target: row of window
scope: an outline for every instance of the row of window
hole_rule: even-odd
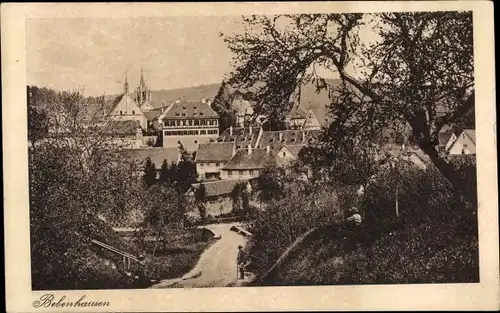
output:
[[[228,170],[227,173],[228,173],[228,177],[232,177],[233,176],[233,172],[232,170]],[[239,175],[239,176],[243,176],[245,171],[244,170],[240,170],[238,171],[237,171]],[[248,170],[249,175],[252,176],[255,174],[254,170]]]
[[[166,120],[164,121],[164,125],[165,127],[180,126],[200,126],[211,125],[215,126],[219,124],[217,119],[213,119],[205,120],[206,119],[200,120],[196,119],[194,120]]]
[[[120,115],[123,115],[123,111],[121,109],[120,111]],[[132,111],[132,115],[135,115],[135,111],[133,109]]]
[[[214,164],[217,167],[222,167],[223,165],[223,163],[199,163],[199,165],[202,169],[206,164],[206,166],[210,166],[210,164]]]
[[[200,135],[217,135],[219,130],[215,129],[210,129],[208,130],[189,130],[169,131],[164,131],[164,136],[181,136]]]

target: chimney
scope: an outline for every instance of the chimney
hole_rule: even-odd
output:
[[[249,129],[249,133],[252,134],[252,127],[250,124]]]
[[[202,104],[205,104],[206,103],[206,99],[204,98],[202,98],[201,101]]]
[[[279,134],[279,141],[281,142],[283,139],[283,134],[281,131]]]
[[[249,155],[252,154],[252,148],[250,143],[248,146],[248,153]]]
[[[176,99],[175,103],[180,103],[180,98],[179,98],[177,99]]]
[[[233,145],[232,155],[233,157],[236,153],[236,147],[234,143]]]
[[[229,131],[229,135],[232,136],[233,134],[233,128],[234,127],[230,126]]]
[[[306,141],[306,137],[305,132],[302,132],[302,142],[305,142]]]
[[[266,153],[269,154],[270,152],[270,147],[268,144],[266,147]]]
[[[211,100],[207,100],[206,102],[211,108],[212,101]]]

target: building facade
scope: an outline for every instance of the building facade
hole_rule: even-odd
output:
[[[157,117],[158,123],[160,126],[163,143],[163,147],[176,147],[181,144],[187,151],[192,152],[197,150],[200,143],[207,143],[216,139],[219,135],[219,126],[218,115],[211,107],[211,102],[203,99],[199,102],[190,102],[178,100],[169,106]]]

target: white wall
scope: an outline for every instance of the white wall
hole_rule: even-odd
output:
[[[252,174],[250,170],[240,170],[242,171],[236,170],[222,170],[221,173],[221,179],[248,179],[257,177],[260,175],[261,169],[254,169]],[[231,172],[231,175],[228,174]]]
[[[454,155],[461,155],[462,153],[462,149],[464,150],[464,154],[476,154],[476,147],[474,143],[466,134],[462,133],[451,146],[449,150],[449,154]]]
[[[205,173],[219,173],[225,164],[224,162],[213,163],[197,162],[196,164],[196,168],[197,174],[200,179],[204,178]]]

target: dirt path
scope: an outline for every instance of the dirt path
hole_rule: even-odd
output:
[[[238,245],[244,246],[247,240],[245,237],[230,230],[231,226],[239,224],[232,223],[230,224],[220,224],[206,225],[205,227],[214,232],[216,236],[222,236],[219,240],[208,248],[201,256],[195,268],[181,278],[176,279],[164,280],[157,284],[150,288],[178,288],[201,287],[221,287],[230,285],[234,285],[237,280],[237,274],[236,261],[238,250]]]

